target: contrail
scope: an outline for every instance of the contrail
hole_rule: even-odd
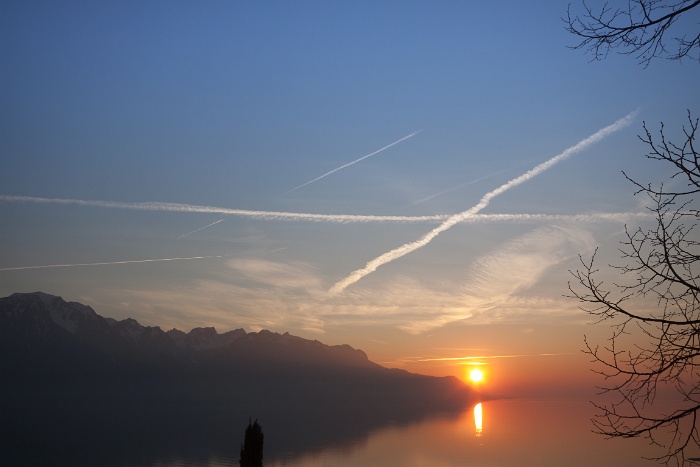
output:
[[[418,200],[404,207],[411,207],[425,202],[445,194],[487,179],[496,174],[492,174],[492,175],[481,177],[448,189],[439,192],[424,198]],[[498,172],[501,173],[507,171],[505,170]]]
[[[294,188],[284,193],[285,195],[321,179],[338,171],[377,154],[398,144],[405,140],[410,138],[421,132],[423,130],[418,130],[382,148],[360,158],[336,168],[316,178]]]
[[[336,214],[319,214],[267,211],[258,211],[174,203],[154,202],[142,202],[132,203],[97,200],[89,200],[0,195],[0,202],[26,202],[44,204],[58,204],[134,210],[175,212],[198,213],[212,213],[268,220],[309,221],[315,222],[346,223],[391,222],[408,223],[439,222],[449,217],[445,215],[423,216],[387,216]]]
[[[225,255],[218,255],[214,256],[181,257],[171,258],[150,259],[140,260],[132,260],[109,262],[85,263],[64,264],[46,265],[32,266],[14,267],[0,268],[0,271],[22,270],[29,269],[61,268],[72,267],[89,266],[112,265],[136,263],[159,262],[169,261],[190,260],[217,258],[222,258],[227,256]]]
[[[445,194],[459,189],[479,182],[512,170],[526,164],[520,164],[519,166],[501,170],[491,174],[481,177],[459,185],[439,192],[424,198],[418,200],[406,206],[406,208],[414,206],[425,202]]]
[[[467,210],[452,216],[418,240],[403,245],[379,256],[367,263],[365,267],[352,272],[349,276],[335,284],[328,292],[335,294],[341,292],[350,285],[358,281],[365,276],[373,272],[379,267],[418,249],[426,245],[441,233],[473,216],[486,207],[492,199],[510,189],[527,181],[592,144],[617,131],[629,125],[636,114],[635,110],[626,116],[612,124],[600,130],[559,154],[540,164],[529,171],[511,180],[483,196],[479,203]]]
[[[151,202],[130,203],[110,201],[55,198],[47,198],[20,196],[0,195],[0,202],[21,202],[43,204],[56,204],[98,207],[116,209],[193,213],[212,213],[268,220],[304,221],[347,224],[354,223],[441,223],[452,216],[446,215],[420,216],[385,216],[341,214],[318,214],[268,211],[255,211],[206,206],[171,203]],[[507,222],[556,221],[586,222],[603,220],[614,221],[619,221],[632,218],[648,218],[651,214],[644,212],[613,212],[611,213],[572,214],[561,215],[539,214],[475,214],[459,221],[465,223]]]
[[[221,214],[267,220],[276,220],[326,222],[344,224],[361,222],[439,222],[449,217],[444,215],[430,216],[382,216],[343,214],[311,214],[299,212],[255,211],[243,209],[234,209],[211,206],[201,206],[189,204],[151,202],[137,203],[125,203],[117,201],[88,200],[64,198],[41,198],[30,196],[18,196],[0,195],[0,201],[9,202],[48,204],[73,204],[79,206],[89,206],[113,209],[128,209],[140,211],[155,211]]]
[[[180,239],[197,232],[202,230],[219,223],[226,219],[221,219],[212,223],[192,231],[182,235],[178,236],[177,239]]]

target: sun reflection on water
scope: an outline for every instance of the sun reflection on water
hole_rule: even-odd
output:
[[[482,404],[478,402],[474,407],[474,417],[475,433],[478,438],[482,435],[483,425],[483,417]]]

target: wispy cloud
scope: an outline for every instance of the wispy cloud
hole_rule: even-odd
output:
[[[470,268],[464,288],[471,295],[495,302],[503,301],[519,292],[530,288],[539,281],[548,270],[579,253],[592,252],[595,244],[593,236],[587,231],[574,225],[567,226],[546,226],[525,234],[508,242],[500,248],[478,257]]]
[[[473,207],[465,211],[450,217],[441,224],[416,241],[408,243],[383,254],[367,263],[364,267],[353,272],[348,276],[334,285],[329,291],[334,294],[340,293],[346,288],[374,271],[381,266],[397,259],[426,245],[443,232],[471,217],[487,207],[491,200],[502,193],[531,179],[578,152],[609,135],[629,125],[637,112],[631,112],[627,116],[600,130],[559,154],[540,164],[534,168],[489,192]]]
[[[547,227],[524,235],[472,261],[472,265],[462,268],[463,276],[430,282],[407,276],[397,277],[374,288],[366,287],[349,290],[344,295],[334,296],[327,294],[327,282],[322,272],[306,262],[287,262],[256,258],[233,258],[223,263],[227,268],[212,270],[210,279],[138,289],[96,290],[90,301],[120,316],[130,308],[121,302],[139,308],[139,313],[153,317],[149,324],[184,328],[194,322],[199,326],[215,326],[220,329],[243,327],[250,331],[266,329],[302,334],[322,334],[332,330],[380,326],[396,329],[415,335],[424,333],[457,321],[473,324],[520,322],[526,317],[530,326],[542,320],[551,323],[581,315],[582,320],[588,319],[576,306],[557,294],[542,296],[528,272],[533,273],[540,284],[548,272],[553,274],[573,252],[581,250],[586,235],[572,230]],[[526,256],[538,254],[548,246],[557,252],[543,260],[547,264],[534,271]],[[504,282],[501,277],[489,284],[478,279],[492,276],[506,270],[512,278]]]
[[[274,287],[286,289],[295,289],[312,290],[321,288],[321,281],[318,275],[310,265],[299,263],[290,264],[271,261],[255,258],[247,258],[245,259],[234,259],[228,262],[229,267],[258,282],[264,284],[269,287]]]
[[[485,324],[507,320],[517,320],[525,315],[530,321],[537,316],[546,316],[554,311],[562,313],[562,306],[560,301],[542,296],[540,287],[545,276],[581,252],[592,251],[594,243],[591,235],[581,227],[571,224],[564,226],[547,226],[525,234],[508,242],[497,249],[477,257],[465,272],[466,279],[452,292],[459,297],[459,306],[445,306],[440,312],[430,316],[400,324],[400,328],[412,334],[420,334],[450,323],[467,319],[473,322]],[[531,296],[526,293],[536,287],[540,290],[539,295]]]
[[[320,176],[298,186],[286,192],[285,195],[290,193],[330,175],[338,171],[348,167],[361,161],[384,151],[414,136],[423,130],[418,130],[394,142],[360,158],[336,168]]]
[[[171,261],[194,260],[216,258],[222,258],[226,255],[214,255],[212,256],[180,257],[170,258],[146,259],[105,262],[83,263],[59,264],[30,266],[10,267],[0,268],[0,271],[7,271],[33,269],[59,268],[93,266],[116,265],[138,263],[164,262]]]

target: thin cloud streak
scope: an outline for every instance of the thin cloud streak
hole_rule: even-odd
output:
[[[172,261],[205,259],[226,257],[226,255],[216,255],[212,256],[182,257],[136,260],[132,260],[108,262],[84,263],[63,264],[47,265],[30,266],[12,267],[0,268],[0,271],[9,271],[18,270],[35,269],[60,268],[90,266],[113,265],[138,263],[161,262]]]
[[[576,144],[525,173],[513,179],[488,193],[473,207],[461,213],[451,216],[440,225],[416,241],[408,243],[383,254],[367,263],[365,267],[355,271],[344,279],[338,282],[328,291],[332,294],[336,294],[373,272],[379,267],[397,259],[426,245],[441,233],[473,216],[488,206],[492,199],[508,190],[529,180],[592,144],[617,131],[629,125],[637,113],[634,111],[611,125],[607,126]]]
[[[212,223],[192,231],[182,235],[178,236],[177,239],[180,239],[207,228],[219,223],[225,220],[226,219],[221,219]]]
[[[382,148],[360,158],[336,168],[316,178],[294,188],[284,193],[286,195],[295,191],[301,188],[319,180],[340,170],[348,167],[370,157],[375,155],[388,149],[414,136],[423,130],[418,130]]]
[[[446,361],[462,361],[479,360],[490,359],[513,358],[534,357],[553,356],[577,355],[580,353],[569,352],[565,353],[550,353],[528,354],[499,355],[481,356],[452,357],[432,358],[422,358],[410,359],[410,361],[417,362]]]
[[[256,211],[174,203],[152,202],[141,202],[133,203],[97,200],[87,200],[56,198],[47,198],[23,196],[0,195],[0,202],[16,202],[25,203],[73,205],[114,209],[191,213],[212,213],[266,220],[304,221],[345,224],[350,223],[436,223],[444,221],[455,216],[443,215],[419,216],[391,216],[336,214],[320,214],[266,211]],[[643,212],[619,212],[615,213],[600,213],[565,215],[533,214],[475,214],[458,221],[465,223],[498,222],[525,221],[565,221],[580,222],[604,220],[615,221],[621,221],[632,218],[649,218],[651,214]]]

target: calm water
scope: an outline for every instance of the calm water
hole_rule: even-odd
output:
[[[607,440],[591,432],[590,418],[592,410],[588,402],[537,400],[502,400],[485,402],[460,414],[445,414],[406,424],[391,421],[360,436],[345,440],[334,439],[326,445],[320,444],[310,452],[298,452],[288,446],[280,450],[275,428],[266,429],[264,420],[260,421],[265,432],[265,467],[351,467],[423,466],[427,467],[512,466],[619,466],[659,465],[640,458],[653,453],[644,440]],[[200,454],[197,458],[170,458],[144,464],[154,467],[174,467],[197,466],[219,467],[238,465],[236,450],[222,456],[207,457]]]

